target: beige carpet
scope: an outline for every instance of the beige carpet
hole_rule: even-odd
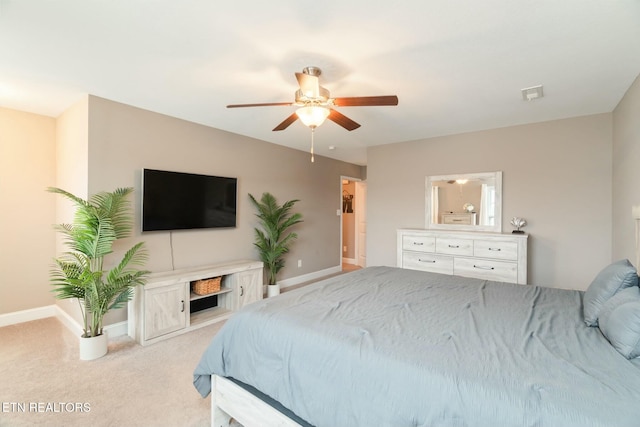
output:
[[[110,339],[108,355],[93,361],[80,361],[78,357],[78,339],[55,318],[48,318],[0,328],[0,426],[209,426],[210,398],[202,399],[192,385],[192,373],[204,350],[223,322],[148,346],[142,347],[126,336]]]
[[[0,328],[0,419],[0,427],[43,426],[51,427],[84,426],[159,426],[210,426],[210,398],[202,399],[192,384],[193,371],[206,347],[224,322],[220,322],[149,346],[141,346],[125,335],[110,340],[108,355],[93,361],[79,361],[78,338],[54,317]],[[357,266],[345,265],[339,274],[354,270]],[[285,289],[284,292],[312,283],[312,281]]]

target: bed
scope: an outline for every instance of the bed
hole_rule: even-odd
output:
[[[232,316],[212,341],[194,371],[194,385],[203,397],[212,393],[212,422],[215,427],[225,425],[231,416],[245,425],[279,425],[328,427],[375,426],[526,426],[581,427],[588,426],[637,427],[640,423],[640,362],[636,346],[625,354],[597,325],[585,325],[585,292],[487,281],[390,267],[368,267],[251,304]],[[636,288],[631,298],[640,299],[637,276],[633,268],[634,283],[627,283],[613,289],[590,291],[589,304],[616,314],[615,310],[603,306],[624,288]],[[627,321],[619,316],[606,325],[624,325]]]

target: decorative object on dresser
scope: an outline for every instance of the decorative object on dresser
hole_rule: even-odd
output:
[[[253,195],[249,194],[250,199],[258,211],[256,215],[259,219],[261,228],[255,228],[255,245],[258,249],[260,258],[264,262],[267,272],[267,293],[269,297],[279,295],[280,289],[277,280],[277,274],[285,265],[284,255],[289,252],[290,245],[298,237],[295,232],[286,232],[289,228],[298,223],[302,222],[302,215],[298,213],[291,213],[291,210],[298,199],[290,200],[280,206],[272,194],[264,192],[259,202]]]
[[[61,189],[49,187],[49,192],[63,195],[75,205],[74,223],[70,224],[61,224],[56,227],[66,238],[70,251],[55,260],[55,265],[51,273],[51,281],[57,299],[78,299],[83,321],[83,332],[80,342],[80,360],[91,360],[107,354],[107,337],[103,329],[103,318],[109,310],[124,307],[125,303],[131,299],[134,287],[144,285],[148,271],[132,268],[144,264],[146,257],[142,242],[136,244],[124,254],[123,258],[109,272],[103,269],[105,257],[112,253],[113,243],[117,240],[129,236],[132,228],[132,217],[127,196],[133,192],[133,188],[120,188],[112,192],[100,192],[85,200]]]
[[[426,177],[425,200],[425,228],[446,230],[467,231],[502,232],[502,171],[494,172],[463,174],[430,176]]]
[[[521,234],[525,232],[520,229],[526,225],[527,225],[527,221],[523,218],[515,217],[510,221],[510,223],[514,228],[515,226],[515,230],[512,231],[513,234]]]
[[[233,312],[252,302],[263,299],[263,263],[259,261],[241,260],[213,265],[155,273],[149,276],[146,286],[136,288],[134,295],[128,306],[128,334],[140,344],[145,345],[162,340],[229,318]]]
[[[528,236],[520,234],[509,234],[413,229],[398,229],[397,234],[397,267],[420,270],[445,274],[480,278],[490,280],[523,284],[527,284],[527,246]]]

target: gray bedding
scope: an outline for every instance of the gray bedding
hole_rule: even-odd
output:
[[[210,393],[210,374],[231,377],[259,389],[313,425],[323,427],[380,426],[520,426],[581,427],[589,426],[640,427],[640,363],[623,358],[604,338],[598,328],[586,327],[582,317],[582,292],[484,281],[388,267],[372,267],[322,281],[251,305],[234,315],[214,338],[194,372],[194,385],[203,397]]]

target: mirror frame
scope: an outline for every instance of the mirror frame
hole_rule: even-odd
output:
[[[426,177],[425,184],[425,228],[430,229],[440,229],[445,230],[489,232],[493,232],[502,233],[502,171],[493,172],[431,176]],[[432,216],[431,208],[432,188],[432,182],[437,181],[446,181],[460,179],[488,179],[494,177],[496,185],[496,213],[495,211],[496,224],[492,226],[474,225],[440,224],[434,224],[431,222]]]

